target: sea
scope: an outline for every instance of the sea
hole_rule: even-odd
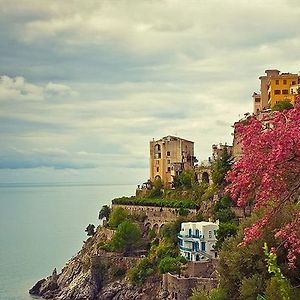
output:
[[[87,238],[85,230],[88,224],[99,225],[98,214],[103,205],[109,205],[112,199],[116,197],[134,195],[136,185],[110,185],[66,183],[66,184],[0,184],[0,300],[33,300],[27,292],[38,280],[51,274],[55,267],[59,271],[69,259],[79,251]]]

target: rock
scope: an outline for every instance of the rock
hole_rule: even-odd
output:
[[[104,251],[97,251],[97,244],[100,242],[107,242],[107,236],[112,236],[112,234],[104,228],[96,231],[95,235],[87,240],[77,255],[68,262],[59,274],[54,268],[52,275],[44,279],[40,280],[30,289],[29,294],[41,297],[45,299],[76,300],[149,300],[161,299],[158,296],[159,284],[155,283],[150,283],[141,289],[127,282],[124,276],[116,278],[112,270],[118,268],[124,270],[124,274],[136,261],[138,257],[125,257],[117,253],[108,253]]]

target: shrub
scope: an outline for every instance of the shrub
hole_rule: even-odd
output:
[[[114,249],[118,251],[122,251],[125,253],[131,252],[138,242],[142,235],[140,228],[138,225],[129,220],[126,220],[119,225],[112,239],[111,244],[113,248]]]
[[[106,218],[107,221],[109,218],[109,216],[111,212],[111,208],[107,205],[103,205],[100,211],[99,212],[99,217],[98,215],[99,220],[101,220],[105,218]]]
[[[132,283],[135,284],[139,285],[143,284],[147,277],[154,273],[154,268],[152,262],[146,257],[140,260],[138,264],[129,271],[129,278]]]
[[[186,264],[186,260],[185,258],[181,256],[173,257],[168,256],[161,259],[161,260],[158,267],[159,267],[159,269],[162,274],[170,272],[171,273],[175,273],[180,274],[182,269],[183,264]]]
[[[116,207],[112,212],[109,219],[109,223],[108,223],[111,228],[117,228],[119,225],[120,224],[127,219],[128,219],[128,215],[129,216],[126,210],[120,207]]]
[[[239,300],[256,300],[258,295],[264,291],[264,287],[263,278],[258,274],[254,274],[254,275],[248,278],[244,278],[241,283],[241,285],[239,289],[240,296]]]
[[[187,216],[189,213],[188,209],[184,208],[180,207],[182,208],[179,208],[178,214],[180,215],[178,216]]]
[[[92,224],[90,224],[86,227],[85,232],[87,232],[87,236],[93,236],[95,233],[95,226]]]

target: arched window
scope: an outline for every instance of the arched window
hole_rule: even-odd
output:
[[[161,146],[158,144],[157,143],[154,147],[154,158],[156,159],[160,159],[161,157]]]
[[[202,175],[202,182],[210,183],[209,182],[209,174],[207,172],[203,172]]]

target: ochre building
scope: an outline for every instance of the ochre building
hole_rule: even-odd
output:
[[[266,75],[260,76],[260,93],[253,93],[254,113],[259,114],[263,110],[274,107],[277,102],[284,101],[289,101],[294,105],[296,100],[297,90],[299,86],[299,78],[298,74],[288,73],[281,73],[279,70],[274,69],[270,70],[265,70]]]
[[[150,179],[152,182],[159,177],[163,182],[164,186],[168,188],[172,186],[173,177],[181,172],[181,171],[186,170],[194,166],[196,159],[194,155],[194,142],[177,137],[169,135],[158,140],[154,140],[150,142]]]

